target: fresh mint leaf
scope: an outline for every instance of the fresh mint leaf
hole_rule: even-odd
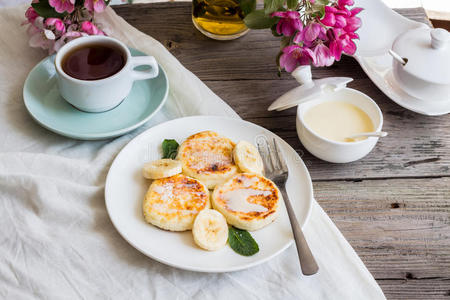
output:
[[[294,9],[296,8],[298,4],[298,0],[287,0],[287,5],[289,9]]]
[[[244,22],[248,28],[255,29],[263,29],[270,28],[278,21],[278,17],[272,17],[265,15],[265,14],[264,10],[254,10],[244,18]]]
[[[50,6],[48,0],[40,0],[40,1],[36,3],[32,3],[31,5],[38,14],[40,16],[44,18],[52,18],[50,17],[58,18],[62,18],[67,14],[65,13],[60,13],[56,12],[54,8]]]
[[[280,10],[281,7],[282,9],[285,0],[264,0],[264,11],[266,15],[268,15],[272,13]]]
[[[229,227],[229,235],[228,240],[231,248],[237,253],[244,256],[250,256],[256,254],[259,250],[258,244],[256,242],[250,234],[250,233],[245,230],[243,230],[233,227]]]
[[[163,155],[162,159],[163,158],[175,159],[177,155],[179,144],[173,139],[165,139],[162,144]]]

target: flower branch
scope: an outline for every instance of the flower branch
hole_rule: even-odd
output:
[[[264,0],[264,9],[254,10],[245,16],[244,21],[249,28],[256,29],[271,29],[274,36],[282,37],[280,50],[276,59],[279,71],[284,70],[291,72],[299,65],[313,65],[317,67],[329,66],[341,59],[342,53],[353,55],[357,49],[354,40],[359,38],[355,32],[361,25],[361,20],[356,15],[363,9],[359,8],[349,8],[354,5],[354,0]]]

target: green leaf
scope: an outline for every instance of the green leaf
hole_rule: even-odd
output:
[[[258,245],[249,232],[233,227],[229,227],[229,233],[228,240],[231,248],[237,253],[244,256],[250,256],[256,254],[259,250]]]
[[[49,5],[48,0],[41,0],[40,2],[34,3],[31,4],[34,9],[38,14],[40,16],[44,18],[52,18],[50,17],[58,18],[62,18],[68,13],[59,13],[54,10],[54,8]]]
[[[294,9],[296,8],[298,4],[298,0],[287,0],[287,5],[289,9]]]
[[[177,155],[179,144],[173,139],[165,139],[162,144],[163,155],[162,159],[163,158],[175,159]]]
[[[276,11],[280,10],[281,7],[282,9],[284,2],[284,0],[264,0],[264,11],[266,15],[268,15]]]
[[[314,4],[315,5],[324,5],[324,6],[329,4],[331,2],[328,0],[316,0]]]
[[[248,28],[255,29],[262,29],[271,28],[278,20],[278,18],[265,15],[264,11],[262,10],[255,10],[249,14],[244,18],[244,22]]]
[[[242,11],[244,16],[248,15],[250,13],[256,9],[256,0],[238,0],[239,6],[240,7]]]
[[[314,15],[318,16],[321,20],[325,14],[325,6],[327,5],[316,5],[316,4],[312,6],[313,12],[314,10]]]

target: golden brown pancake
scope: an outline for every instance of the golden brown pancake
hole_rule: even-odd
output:
[[[197,179],[204,183],[209,189],[213,189],[216,185],[222,183],[233,176],[238,173],[238,169],[233,160],[233,149],[235,145],[231,140],[212,131],[205,131],[193,135],[189,137],[183,142],[179,148],[177,157],[182,163],[182,168],[184,174]]]
[[[238,228],[253,231],[261,228],[271,223],[276,218],[279,202],[282,198],[280,192],[274,183],[261,175],[250,173],[242,173],[236,175],[224,183],[216,187],[211,198],[213,208],[222,213],[226,218],[228,223]]]
[[[193,223],[198,213],[202,210],[210,207],[209,192],[205,185],[195,179],[182,174],[178,174],[170,177],[154,180],[146,194],[143,204],[143,211],[145,220],[150,223],[163,229],[174,231],[183,231],[192,229]]]

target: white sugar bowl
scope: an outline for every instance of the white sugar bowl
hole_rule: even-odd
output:
[[[299,66],[292,74],[301,85],[285,94],[276,100],[269,108],[269,110],[283,110],[297,105],[296,127],[299,138],[305,148],[313,155],[323,160],[334,163],[346,163],[358,160],[370,153],[377,143],[380,136],[384,136],[387,134],[381,131],[383,123],[383,116],[379,107],[372,99],[363,93],[351,88],[347,88],[345,85],[353,79],[345,77],[333,77],[316,80],[312,80],[310,66]],[[366,120],[371,126],[373,136],[358,140],[344,141],[334,140],[325,135],[321,135],[317,129],[314,131],[306,119],[309,111],[328,104],[332,105],[326,109],[333,115],[335,107],[344,106],[351,108],[365,116]],[[334,122],[329,119],[316,118],[311,121],[317,121],[320,127],[321,122]],[[335,125],[328,123],[326,127],[329,129]]]
[[[419,28],[417,29],[409,30],[398,36],[389,52],[393,57],[393,74],[395,79],[399,85],[404,91],[412,96],[425,101],[450,101],[450,34],[447,30],[440,28],[435,29],[429,28]]]

